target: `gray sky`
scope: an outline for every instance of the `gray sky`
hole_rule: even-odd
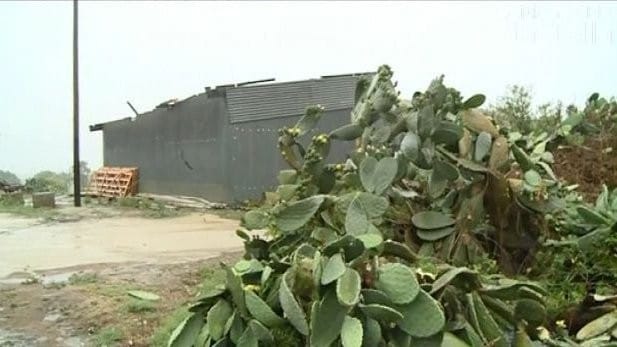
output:
[[[617,2],[452,2],[427,3],[417,2],[239,2],[80,2],[81,157],[95,168],[102,164],[102,137],[100,132],[89,133],[88,125],[133,115],[125,102],[129,99],[140,112],[151,110],[156,104],[173,97],[184,98],[203,91],[205,86],[274,77],[279,81],[313,78],[321,75],[370,71],[385,62],[392,67],[402,92],[407,95],[426,87],[432,78],[442,73],[446,75],[446,83],[460,90],[465,96],[482,91],[493,104],[509,84],[520,84],[531,87],[537,102],[561,100],[581,104],[592,91],[617,96]],[[23,179],[43,169],[66,171],[72,164],[72,2],[2,2],[0,8],[0,168],[12,171]]]

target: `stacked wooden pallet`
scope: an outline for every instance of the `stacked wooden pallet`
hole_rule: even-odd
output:
[[[138,190],[138,182],[139,178],[138,173],[138,168],[134,167],[103,167],[93,173],[87,193],[88,195],[92,195],[106,197],[124,197],[137,194]]]

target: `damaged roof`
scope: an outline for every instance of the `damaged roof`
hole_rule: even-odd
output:
[[[355,89],[357,82],[360,77],[374,74],[374,72],[367,72],[324,76],[314,79],[276,83],[273,78],[268,79],[216,86],[215,88],[207,87],[205,93],[198,95],[208,97],[225,96],[230,120],[231,123],[249,122],[259,120],[292,116],[303,114],[307,106],[319,104],[324,106],[326,110],[335,110],[353,107]],[[157,105],[155,109],[166,108],[171,108],[196,95],[194,95],[186,99],[180,100],[173,98]],[[103,130],[104,125],[109,122],[90,125],[90,131]]]

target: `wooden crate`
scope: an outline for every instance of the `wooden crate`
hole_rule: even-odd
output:
[[[139,177],[137,167],[103,167],[93,173],[86,194],[105,197],[124,197],[137,194]]]

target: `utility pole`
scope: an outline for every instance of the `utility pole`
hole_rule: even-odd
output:
[[[73,184],[74,206],[79,207],[81,206],[80,158],[79,153],[79,107],[78,62],[78,0],[74,0],[73,3]]]

